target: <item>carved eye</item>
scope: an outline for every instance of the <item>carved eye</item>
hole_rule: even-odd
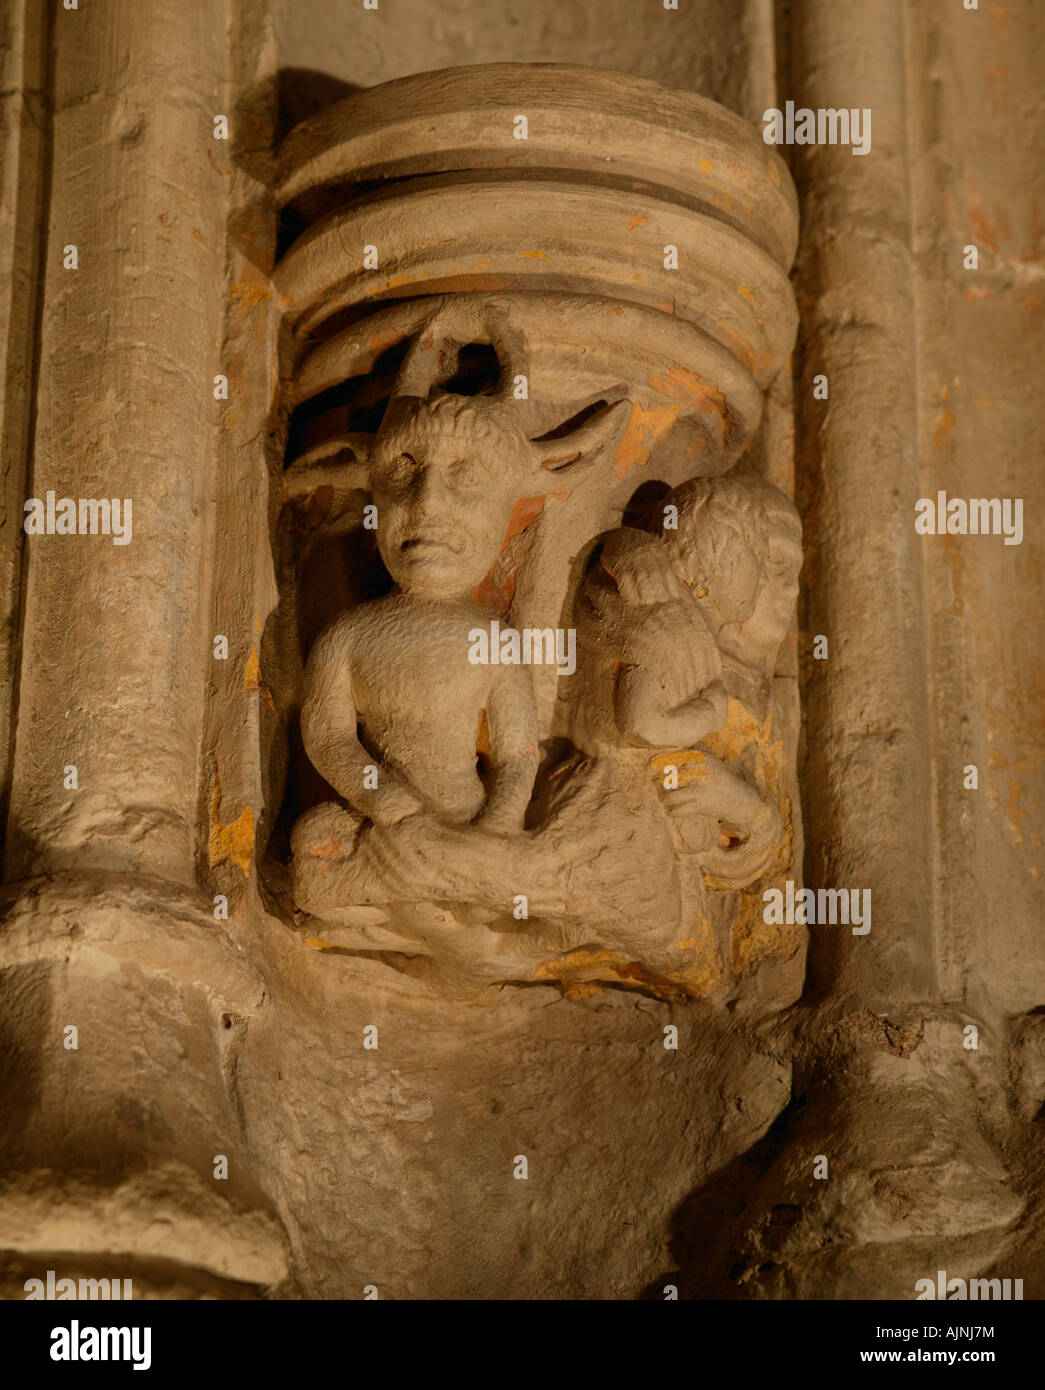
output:
[[[406,488],[411,484],[418,471],[418,463],[410,453],[401,453],[382,468],[382,476],[386,486],[393,488]]]
[[[472,491],[480,491],[483,484],[483,470],[474,460],[464,457],[453,460],[447,467],[447,476],[457,490]]]

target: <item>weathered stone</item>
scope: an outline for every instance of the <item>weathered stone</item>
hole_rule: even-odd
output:
[[[136,1297],[609,1298],[913,1297],[925,1278],[1021,1280],[1039,1298],[1042,1029],[1038,397],[1040,240],[1029,168],[1043,140],[1035,101],[1045,18],[1029,0],[966,9],[836,0],[686,0],[682,7],[541,0],[503,15],[469,0],[398,0],[375,11],[284,0],[235,0],[183,14],[115,0],[103,7],[10,5],[3,19],[0,118],[3,499],[0,718],[7,837],[0,960],[0,1287],[15,1299],[56,1264],[70,1280],[132,1279]],[[921,534],[919,499],[1023,499],[1024,535]],[[858,109],[866,156],[841,143],[772,148],[758,130],[765,111]],[[22,529],[26,502],[70,498],[69,528]],[[126,545],[104,532],[101,498],[134,504]],[[860,903],[862,920],[820,921],[820,904]]]

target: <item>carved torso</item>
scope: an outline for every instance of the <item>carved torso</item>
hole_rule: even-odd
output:
[[[447,824],[466,824],[480,812],[487,794],[477,768],[477,742],[494,685],[524,681],[527,676],[511,667],[468,663],[469,632],[490,622],[488,612],[467,601],[428,601],[395,593],[341,616],[324,637],[330,651],[336,653],[335,663],[317,678],[311,697],[316,721],[334,723],[338,715],[329,703],[353,701],[357,713],[359,740],[378,762],[403,775],[431,813]],[[360,804],[354,788],[338,787],[352,805]]]

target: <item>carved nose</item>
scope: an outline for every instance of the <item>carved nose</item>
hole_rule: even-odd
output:
[[[415,483],[414,494],[415,512],[419,519],[425,521],[445,521],[448,507],[452,509],[456,492],[443,470],[431,467],[426,467],[420,473]]]

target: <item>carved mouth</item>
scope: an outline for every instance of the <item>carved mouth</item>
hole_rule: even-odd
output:
[[[460,540],[451,534],[443,535],[426,534],[421,536],[411,537],[401,542],[399,549],[401,554],[408,555],[412,558],[419,558],[429,554],[448,553],[459,554],[461,550]]]

